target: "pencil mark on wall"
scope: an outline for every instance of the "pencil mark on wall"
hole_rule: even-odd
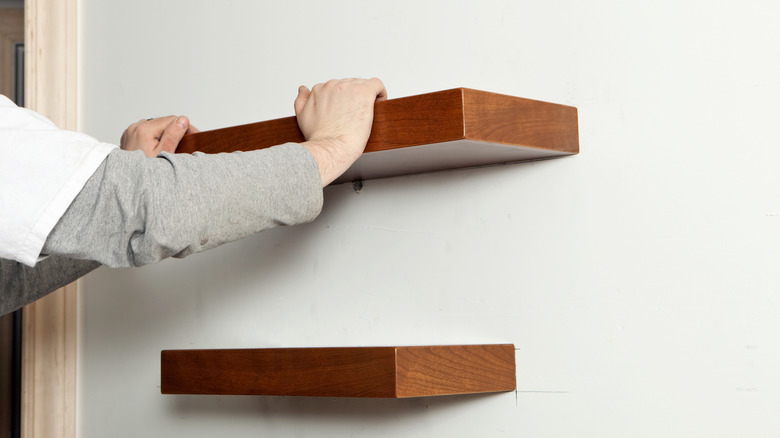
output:
[[[545,394],[568,394],[572,393],[571,391],[549,390],[517,390],[514,392],[518,393]]]
[[[759,389],[756,387],[737,387],[736,390],[738,392],[747,392],[752,393],[759,392]]]
[[[516,408],[519,407],[519,393],[526,394],[539,394],[548,395],[567,394],[571,394],[573,391],[555,390],[521,390],[515,389],[515,400]]]
[[[427,234],[435,234],[428,231],[422,230],[403,229],[397,228],[388,227],[372,225],[346,225],[343,227],[356,228],[388,232],[399,233]]]

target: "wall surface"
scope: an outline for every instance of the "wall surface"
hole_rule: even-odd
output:
[[[565,159],[369,181],[356,193],[350,184],[327,188],[323,214],[312,224],[273,230],[209,252],[138,269],[96,271],[83,282],[79,384],[79,435],[83,437],[259,436],[458,437],[775,437],[780,436],[780,153],[777,136],[780,66],[778,54],[780,2],[662,1],[649,3],[596,1],[287,1],[81,1],[81,129],[105,141],[117,141],[126,125],[143,117],[185,113],[203,130],[291,115],[296,87],[337,77],[379,76],[393,98],[461,86],[578,106],[582,155]],[[517,345],[517,393],[404,400],[160,396],[160,349],[199,348],[399,345],[508,342]]]

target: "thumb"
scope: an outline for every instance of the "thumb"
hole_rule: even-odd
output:
[[[295,100],[294,105],[296,115],[299,115],[302,111],[311,94],[309,89],[305,86],[300,86],[298,90],[298,95]]]
[[[188,128],[190,127],[188,118],[184,116],[180,116],[173,122],[166,127],[161,137],[155,152],[158,154],[162,152],[174,153],[183,136],[187,133]]]

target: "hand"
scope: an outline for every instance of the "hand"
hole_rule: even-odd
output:
[[[139,121],[129,126],[122,135],[120,142],[121,149],[130,151],[137,150],[142,150],[147,157],[155,157],[162,152],[174,153],[184,134],[199,132],[199,130],[190,124],[188,118],[184,116],[169,116]]]
[[[376,101],[386,100],[387,94],[385,87],[381,80],[375,78],[370,80],[360,79],[332,80],[312,87],[311,92],[306,86],[301,86],[294,103],[298,124],[307,141],[303,145],[312,153],[319,168],[323,187],[329,184],[349,168],[361,155],[365,147],[371,131],[374,105]]]

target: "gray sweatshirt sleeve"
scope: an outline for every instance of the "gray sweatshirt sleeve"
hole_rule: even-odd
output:
[[[163,154],[156,158],[146,158],[141,152],[113,151],[92,176],[47,238],[43,253],[51,255],[32,268],[13,261],[0,259],[0,314],[12,311],[73,281],[103,264],[112,267],[142,266],[169,257],[183,257],[280,225],[290,225],[312,221],[322,208],[322,192],[320,175],[314,158],[302,145],[292,143],[257,151],[210,155]]]
[[[257,151],[210,155],[196,153],[192,155],[163,153],[158,158],[146,158],[141,152],[113,151],[93,175],[50,234],[43,249],[43,254],[55,254],[77,259],[92,260],[111,267],[141,266],[170,257],[182,257],[251,235],[275,226],[299,224],[313,220],[320,212],[322,205],[322,188],[316,161],[302,145],[291,143]]]
[[[13,311],[46,295],[61,287],[63,287],[100,266],[97,262],[86,260],[79,260],[58,256],[51,256],[37,263],[35,267],[30,267],[15,261],[0,258],[0,315]]]

